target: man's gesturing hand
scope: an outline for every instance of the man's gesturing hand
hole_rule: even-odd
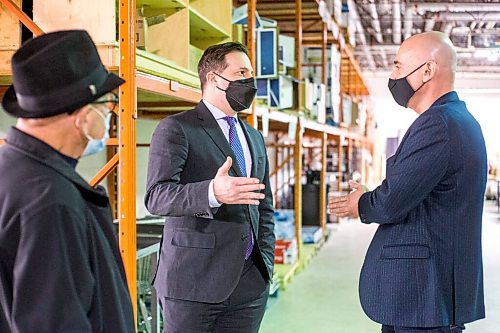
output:
[[[244,204],[259,205],[259,200],[264,199],[265,195],[259,192],[265,188],[265,184],[260,184],[259,180],[255,178],[239,177],[232,177],[227,174],[232,165],[232,161],[231,157],[228,157],[225,163],[219,168],[214,180],[213,184],[215,197],[219,203],[230,204]]]
[[[350,185],[352,189],[351,193],[345,196],[338,197],[330,199],[328,205],[328,210],[330,214],[332,213],[340,217],[359,218],[358,209],[358,202],[364,190],[362,185],[352,181],[349,181]]]

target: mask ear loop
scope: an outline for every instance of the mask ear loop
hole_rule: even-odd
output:
[[[80,117],[77,117],[75,121],[75,127],[81,130],[83,133],[85,137],[88,141],[93,140],[84,128],[80,123]]]
[[[414,92],[415,93],[421,89],[426,83],[430,81],[430,80],[427,81],[422,83]],[[426,62],[420,66],[411,73],[408,76],[410,75],[419,69],[426,64],[428,63]]]
[[[220,75],[215,72],[212,72],[212,73],[229,82],[233,82],[229,80]],[[227,93],[227,89],[225,90],[221,88],[217,85],[216,88],[219,89],[219,90]]]
[[[413,74],[414,73],[426,64],[428,61],[425,62],[421,65],[415,69],[407,75],[403,78],[406,78]]]
[[[89,141],[94,140],[94,138],[92,138],[88,132],[84,127],[80,125],[80,118],[77,117],[75,121],[75,126],[80,129],[81,129],[84,135]],[[90,107],[90,109],[98,114],[100,118],[104,121],[104,126],[106,129],[106,117],[103,115],[101,113],[98,109],[90,104],[88,104],[88,107]]]
[[[212,73],[220,77],[228,82],[233,84],[234,85],[249,87],[255,88],[255,87],[248,84],[243,83],[239,82],[240,80],[231,81],[224,77],[220,75],[215,72]],[[222,88],[216,87],[218,88],[222,91],[227,91],[222,89],[220,89]],[[242,80],[247,80],[251,78],[246,78]],[[252,78],[254,77],[250,77]]]
[[[233,82],[224,77],[220,75],[215,72],[212,72],[212,73],[225,80],[228,82]]]

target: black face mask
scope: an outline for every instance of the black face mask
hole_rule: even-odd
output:
[[[257,92],[255,80],[253,77],[248,78],[239,80],[231,81],[218,74],[214,72],[214,74],[229,82],[228,87],[224,90],[218,87],[217,88],[222,91],[226,91],[226,98],[229,104],[234,111],[239,112],[249,108],[251,105]]]
[[[388,87],[396,103],[404,107],[407,107],[407,105],[412,96],[429,81],[423,83],[420,87],[415,90],[414,91],[407,79],[411,75],[427,63],[424,63],[418,67],[406,76],[398,79],[393,79],[389,78]]]

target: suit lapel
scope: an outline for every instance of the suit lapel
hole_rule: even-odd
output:
[[[237,176],[241,177],[243,176],[238,166],[237,165],[237,161],[233,151],[229,144],[220,127],[216,120],[211,113],[202,101],[196,107],[197,114],[200,120],[200,124],[203,129],[208,135],[222,153],[221,160],[221,165],[229,155],[233,161],[231,169]]]
[[[258,143],[256,140],[255,136],[251,135],[250,134],[249,129],[249,125],[238,117],[238,120],[240,124],[247,141],[251,156],[252,162],[251,172],[250,176],[253,177],[255,176],[257,172],[257,168],[258,160],[256,153],[256,147],[258,147]]]

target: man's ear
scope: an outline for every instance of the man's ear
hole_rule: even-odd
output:
[[[437,66],[436,62],[432,61],[428,61],[424,66],[423,77],[423,82],[425,83],[431,80],[434,76],[437,70]]]
[[[82,127],[81,126],[85,121],[85,119],[89,111],[89,109],[88,105],[86,105],[76,110],[69,115],[73,117],[74,117],[76,127],[78,128]]]
[[[208,72],[206,75],[206,80],[207,84],[215,87],[218,86],[217,80],[216,79],[216,75],[212,72]]]

